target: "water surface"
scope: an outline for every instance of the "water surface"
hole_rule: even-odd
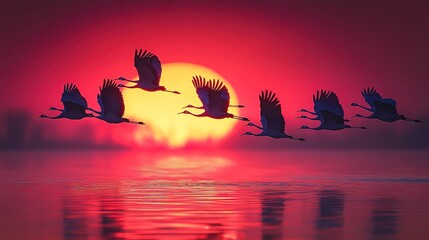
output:
[[[260,151],[155,153],[133,152],[70,152],[57,152],[0,153],[0,239],[429,239],[429,152],[395,151],[386,152],[368,151],[280,151],[264,152]]]

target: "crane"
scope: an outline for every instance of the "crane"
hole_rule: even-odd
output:
[[[62,112],[59,115],[52,117],[42,114],[39,118],[57,119],[61,118],[65,118],[74,120],[78,120],[87,117],[94,117],[93,113],[86,113],[87,106],[87,102],[85,98],[81,94],[79,90],[76,85],[71,83],[66,83],[68,84],[64,85],[61,101],[63,104],[64,109],[59,109],[55,107],[51,107],[50,110],[54,110]]]
[[[224,84],[218,80],[210,80],[206,81],[206,79],[200,76],[194,76],[192,81],[193,83],[199,98],[203,104],[202,109],[204,109],[204,112],[200,114],[195,114],[190,112],[186,110],[178,114],[189,114],[198,117],[208,117],[218,119],[231,118],[244,121],[250,121],[244,117],[236,116],[228,112],[230,97],[228,90]]]
[[[320,125],[316,128],[312,128],[304,125],[299,129],[303,129],[322,130],[324,129],[329,130],[339,130],[347,128],[351,128],[366,129],[366,127],[353,127],[343,123],[345,122],[344,117],[344,112],[342,106],[339,102],[339,100],[337,96],[334,92],[325,90],[320,90],[322,91],[317,91],[316,95],[313,94],[314,109],[318,119],[320,121]]]
[[[99,114],[96,118],[103,120],[109,123],[121,123],[123,122],[144,125],[143,122],[130,121],[129,119],[123,117],[125,109],[124,102],[122,95],[117,84],[109,79],[104,79],[103,83],[103,87],[100,87],[100,92],[97,96],[98,103],[100,106],[101,111],[97,111],[91,108],[87,109],[95,113]]]
[[[250,132],[246,132],[242,135],[267,136],[273,138],[286,138],[303,141],[305,140],[302,138],[295,138],[285,133],[285,121],[281,111],[281,106],[280,102],[276,96],[276,94],[271,91],[266,90],[261,92],[259,96],[260,106],[260,119],[262,126],[258,126],[250,122],[246,125],[256,127],[263,131],[257,134]]]
[[[373,87],[371,88],[368,87],[367,89],[364,88],[361,92],[362,96],[364,97],[366,102],[369,104],[370,108],[360,105],[356,103],[353,103],[349,106],[356,106],[364,109],[371,112],[372,114],[368,116],[364,116],[360,114],[356,114],[355,117],[367,118],[374,119],[378,119],[382,121],[388,122],[392,122],[402,120],[413,122],[421,122],[420,120],[414,119],[410,119],[402,115],[398,114],[396,106],[397,104],[395,100],[390,98],[382,98],[381,96]]]
[[[132,80],[121,77],[113,80],[118,80],[131,82],[136,84],[132,86],[128,86],[121,84],[117,85],[120,87],[131,88],[139,88],[144,90],[153,92],[154,91],[163,91],[177,94],[181,93],[177,91],[171,91],[166,89],[165,86],[160,86],[160,81],[162,69],[160,61],[158,57],[152,53],[147,51],[148,50],[143,51],[140,48],[139,52],[136,48],[134,58],[134,65],[137,70],[139,78],[138,80]]]

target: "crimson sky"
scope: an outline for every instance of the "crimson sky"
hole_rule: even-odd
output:
[[[248,116],[254,121],[259,121],[259,108],[258,95],[262,89],[272,89],[278,94],[287,123],[287,132],[298,137],[312,138],[316,144],[322,145],[326,142],[346,142],[351,146],[359,146],[370,139],[374,142],[396,142],[391,146],[402,145],[411,146],[428,141],[429,102],[425,99],[429,92],[429,38],[427,10],[423,2],[383,1],[332,1],[326,2],[312,1],[220,1],[17,1],[2,3],[0,21],[2,39],[0,43],[2,72],[1,76],[2,90],[0,106],[4,113],[11,108],[25,110],[37,116],[53,105],[57,106],[63,85],[68,81],[78,85],[91,106],[96,106],[96,95],[103,78],[136,75],[132,62],[132,53],[135,48],[149,49],[158,55],[163,63],[174,62],[189,62],[209,67],[224,76],[234,87],[242,104],[247,105],[241,115]],[[294,130],[303,124],[317,127],[317,123],[294,118],[300,108],[313,108],[311,94],[322,88],[335,91],[344,106],[352,102],[365,103],[360,94],[361,88],[373,85],[383,96],[397,99],[399,112],[413,118],[422,119],[422,124],[399,122],[391,124],[373,121],[355,120],[352,125],[364,125],[370,127],[365,133],[349,131],[330,133],[322,133]],[[237,146],[271,145],[282,146],[284,142],[238,137],[240,133],[249,130],[239,125],[226,141]],[[74,135],[66,130],[82,123],[71,122],[52,123],[53,128],[61,128],[63,132],[57,134]],[[361,110],[346,108],[346,117],[350,118]],[[107,126],[105,130],[121,131],[124,126]]]

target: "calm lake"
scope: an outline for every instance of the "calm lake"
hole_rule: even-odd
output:
[[[152,153],[125,151],[85,151],[47,152],[36,151],[22,153],[4,152],[0,154],[0,239],[234,239],[421,239],[429,239],[429,151],[282,151],[180,152]]]

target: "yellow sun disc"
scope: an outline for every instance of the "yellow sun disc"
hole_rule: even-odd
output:
[[[213,119],[206,117],[197,117],[178,113],[183,111],[182,107],[191,104],[195,106],[202,106],[192,82],[192,76],[199,75],[208,79],[218,79],[224,83],[229,90],[230,98],[230,104],[239,104],[235,91],[232,87],[221,75],[210,69],[199,65],[187,63],[169,63],[163,65],[162,76],[160,81],[160,85],[164,86],[169,90],[181,91],[181,95],[161,91],[153,92],[148,92],[137,88],[131,89],[124,88],[123,93],[125,105],[125,117],[136,120],[145,122],[146,126],[141,126],[137,127],[133,134],[134,138],[136,144],[142,146],[152,141],[174,148],[185,146],[189,142],[203,142],[207,140],[216,140],[220,139],[228,134],[237,122],[237,120],[231,119]],[[204,109],[197,109],[189,108],[188,111],[198,114],[202,113]],[[239,115],[238,108],[230,107],[229,112],[235,115]],[[127,85],[134,85],[134,83],[130,83]]]

